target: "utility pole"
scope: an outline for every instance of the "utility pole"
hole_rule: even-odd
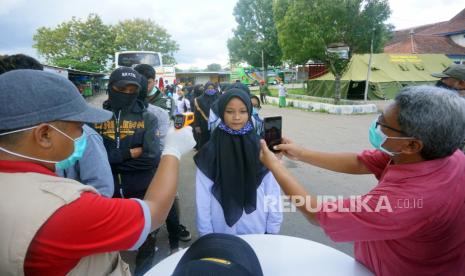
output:
[[[373,27],[372,32],[371,42],[370,49],[370,53],[368,66],[366,84],[365,82],[364,100],[365,101],[367,101],[368,90],[369,86],[369,81],[371,74],[372,61],[373,49],[374,33],[375,29]]]
[[[263,76],[265,84],[267,84],[267,75],[265,71],[264,62],[264,52],[262,48],[261,53],[262,68]]]

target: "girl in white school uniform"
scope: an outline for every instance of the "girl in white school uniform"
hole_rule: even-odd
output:
[[[197,168],[196,188],[197,225],[200,236],[210,233],[245,234],[275,234],[279,232],[283,217],[280,204],[280,189],[274,177],[262,164],[259,159],[260,147],[260,138],[255,131],[251,121],[252,107],[250,96],[240,89],[231,89],[218,98],[218,107],[221,123],[215,130],[210,139],[194,157]]]

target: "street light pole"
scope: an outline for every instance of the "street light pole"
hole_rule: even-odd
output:
[[[364,101],[367,101],[368,90],[369,86],[369,81],[371,74],[372,59],[373,51],[374,30],[374,28],[373,27],[372,33],[370,49],[369,63],[368,64],[367,77],[365,85],[364,97]]]
[[[262,68],[263,76],[265,84],[267,83],[265,70],[264,63],[264,52],[262,48],[261,53]]]

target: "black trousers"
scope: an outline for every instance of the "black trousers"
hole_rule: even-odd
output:
[[[172,249],[177,249],[179,246],[179,223],[180,225],[179,216],[179,212],[177,204],[178,198],[176,197],[174,202],[170,210],[166,220],[166,224],[169,236],[168,237],[171,250]]]

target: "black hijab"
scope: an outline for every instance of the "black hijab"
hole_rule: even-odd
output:
[[[232,84],[226,89],[229,90],[234,88],[239,89],[244,91],[249,95],[251,94],[250,89],[248,86],[240,82],[236,82]]]
[[[204,92],[197,100],[198,104],[199,104],[201,109],[208,115],[211,107],[216,100],[217,100],[219,96],[219,92],[217,90],[216,86],[211,82],[207,82],[204,87]],[[217,91],[214,95],[210,95],[206,93],[206,89],[207,91],[209,86],[213,86],[213,88]]]
[[[232,89],[237,89],[241,90],[245,92],[250,96],[250,90],[248,86],[240,82],[236,82],[226,87],[226,92]],[[218,116],[219,111],[218,108],[218,100],[211,105],[211,110]]]
[[[200,84],[198,84],[194,86],[193,93],[193,97],[195,98],[199,97],[203,94],[204,90],[204,86]]]
[[[230,134],[218,126],[213,133],[210,139],[194,157],[195,162],[200,171],[213,181],[212,193],[222,207],[226,222],[230,227],[238,221],[245,210],[248,215],[256,210],[257,189],[268,171],[262,164],[259,159],[260,147],[260,138],[252,128],[246,134]],[[249,115],[249,120],[248,124],[251,124],[250,117],[251,119],[252,106],[249,95],[238,89],[232,89],[219,97],[218,101],[219,115],[223,122],[225,109],[230,100],[234,98],[238,98],[243,101],[247,108]]]

